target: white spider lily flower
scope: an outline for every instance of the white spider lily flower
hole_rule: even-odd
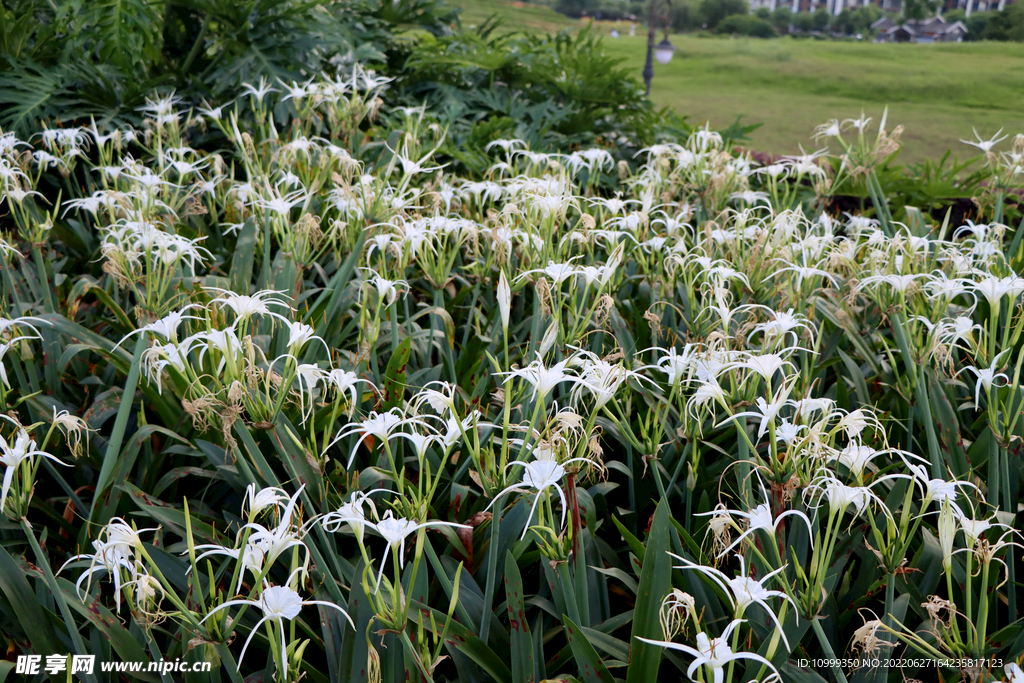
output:
[[[286,93],[281,99],[282,102],[290,99],[301,100],[310,96],[315,90],[312,86],[312,80],[300,85],[293,80],[290,85],[279,78],[278,82],[284,89]],[[295,106],[299,106],[298,101]]]
[[[214,544],[204,544],[195,546],[195,550],[206,550],[196,557],[197,563],[207,557],[220,555],[229,557],[240,563],[237,583],[234,590],[240,592],[244,582],[246,570],[252,574],[257,579],[262,572],[266,558],[266,553],[263,548],[249,541],[244,548],[229,548]]]
[[[704,383],[717,379],[718,376],[729,369],[729,365],[733,362],[738,354],[730,351],[709,351],[694,356],[692,362],[692,369],[697,381]]]
[[[956,345],[965,340],[969,343],[973,341],[975,332],[981,332],[983,329],[980,324],[975,324],[970,317],[959,316],[950,320],[941,321],[938,325],[938,337],[942,342],[952,345]]]
[[[861,480],[865,469],[875,469],[871,462],[874,459],[884,454],[886,451],[878,451],[871,447],[853,441],[837,454],[834,454],[829,457],[830,460],[835,460],[847,467],[857,480]]]
[[[770,383],[776,372],[786,367],[794,368],[793,363],[774,353],[752,355],[742,360],[729,364],[729,369],[746,369],[751,371],[764,378],[766,385]]]
[[[189,350],[191,342],[196,340],[190,338],[189,344],[184,343],[180,345],[172,343],[163,345],[157,344],[144,350],[140,363],[140,369],[150,383],[157,385],[158,393],[162,394],[162,377],[164,369],[168,367],[173,367],[181,373],[185,373],[185,357]]]
[[[710,516],[724,518],[726,524],[734,526],[739,530],[738,524],[732,518],[737,517],[747,520],[747,525],[740,535],[732,543],[719,553],[719,557],[723,557],[742,543],[744,539],[759,530],[764,531],[770,539],[774,539],[779,526],[785,518],[791,516],[802,520],[807,526],[809,537],[813,537],[811,522],[806,514],[797,510],[787,510],[775,517],[770,502],[764,502],[747,511],[739,510],[718,510],[706,513],[697,513],[697,516]],[[770,501],[768,494],[762,483],[761,487],[762,495],[766,501]]]
[[[766,282],[782,274],[788,272],[794,273],[796,277],[796,287],[801,288],[805,279],[810,279],[816,277],[820,277],[825,281],[829,282],[832,286],[838,288],[839,284],[835,276],[827,271],[819,268],[791,264],[786,267],[778,269],[773,273],[762,280],[762,282]]]
[[[807,425],[802,425],[794,424],[787,420],[782,420],[776,427],[776,440],[788,446],[792,445],[799,437],[802,431],[807,429]]]
[[[704,275],[709,279],[714,279],[722,286],[727,286],[728,281],[733,280],[738,280],[749,287],[749,280],[745,274],[731,267],[724,265],[715,265],[708,268],[704,271]]]
[[[237,599],[228,601],[211,610],[199,623],[205,622],[210,616],[223,609],[238,605],[244,605],[259,608],[262,612],[263,616],[253,627],[242,649],[237,666],[239,670],[247,648],[261,625],[266,622],[275,622],[281,638],[281,652],[287,651],[284,620],[291,621],[299,615],[303,606],[318,605],[338,610],[354,628],[354,623],[346,611],[334,603],[317,600],[303,601],[298,593],[288,586],[271,586],[265,583],[258,600]]]
[[[832,399],[817,397],[809,397],[791,402],[794,407],[794,419],[809,419],[812,414],[817,412],[823,415],[827,415],[833,410],[835,403]]]
[[[4,465],[6,469],[3,477],[2,488],[0,492],[0,512],[4,509],[7,497],[15,474],[23,462],[27,461],[32,462],[35,456],[41,456],[61,465],[67,466],[56,457],[37,448],[35,440],[31,438],[24,428],[18,430],[12,442],[9,442],[0,435],[0,464]]]
[[[782,337],[789,333],[801,328],[806,329],[810,329],[805,317],[801,315],[794,315],[794,309],[790,308],[784,312],[772,312],[773,319],[757,325],[753,328],[753,332],[762,332],[766,338],[773,339]]]
[[[300,189],[282,196],[276,195],[275,191],[269,199],[259,197],[255,199],[254,204],[268,213],[272,213],[281,218],[287,218],[295,207],[305,203],[309,200],[310,196],[301,189]]]
[[[877,418],[871,413],[863,409],[859,408],[844,415],[836,425],[835,429],[844,431],[848,438],[857,438],[866,428],[870,427],[881,430],[881,426]]]
[[[404,176],[413,176],[419,174],[428,174],[442,169],[449,165],[449,163],[431,167],[426,165],[433,153],[429,153],[418,160],[414,160],[399,153],[393,150],[388,147],[399,161],[402,167]]]
[[[584,283],[588,286],[598,283],[601,286],[605,286],[614,277],[617,268],[617,264],[608,263],[610,264],[599,266],[581,266],[576,269],[576,275],[584,278]]]
[[[507,153],[514,151],[517,146],[527,147],[527,143],[523,140],[519,139],[499,139],[488,143],[485,147],[485,151],[489,152],[494,147],[498,147]]]
[[[0,237],[0,258],[5,259],[11,256],[15,255],[22,257],[21,253],[7,242]],[[0,164],[0,171],[2,171],[2,164]],[[2,175],[0,175],[0,180],[2,180]]]
[[[220,121],[223,116],[223,110],[226,105],[222,105],[217,107],[203,106],[197,108],[200,114],[211,121]]]
[[[6,372],[5,366],[3,364],[3,357],[17,342],[30,339],[37,339],[41,337],[19,336],[21,337],[16,337],[5,343],[0,343],[0,380],[6,387],[11,388]]]
[[[976,300],[974,284],[970,281],[962,278],[948,278],[943,274],[941,275],[936,275],[925,285],[929,298],[934,299],[949,301],[963,294],[967,295]],[[958,256],[964,258],[962,254]]]
[[[409,289],[408,283],[403,280],[390,280],[383,277],[374,270],[369,268],[360,268],[360,270],[364,270],[373,275],[373,277],[368,277],[367,282],[371,284],[376,290],[379,298],[382,303],[386,302],[387,307],[394,304],[400,292],[407,293]]]
[[[419,392],[413,398],[411,402],[415,412],[419,412],[424,403],[430,406],[433,411],[439,415],[450,412],[454,413],[456,409],[455,398],[457,387],[447,382],[438,380],[430,382]],[[440,390],[429,388],[433,385],[438,385]]]
[[[56,406],[53,406],[52,424],[62,432],[67,440],[69,448],[75,457],[79,457],[82,453],[82,440],[84,436],[88,448],[89,433],[91,430],[86,421],[66,410],[58,411]]]
[[[838,119],[831,119],[825,123],[816,126],[812,137],[816,140],[825,137],[837,138],[841,136],[841,125]]]
[[[717,404],[727,408],[726,396],[724,390],[715,379],[709,379],[707,382],[701,383],[687,402],[687,408],[688,414],[692,415],[695,420],[700,420],[696,411],[697,407],[704,407],[711,403]]]
[[[566,473],[565,466],[574,462],[590,462],[585,458],[573,458],[560,464],[553,459],[545,458],[539,458],[529,462],[514,461],[507,464],[505,468],[506,472],[510,467],[518,466],[523,468],[522,482],[510,485],[498,493],[487,507],[488,510],[496,501],[509,492],[524,492],[524,487],[534,489],[536,494],[520,540],[524,539],[528,531],[542,493],[550,488],[554,488],[562,502],[561,515],[561,526],[564,526],[567,504],[564,492],[559,483],[562,478]]]
[[[627,369],[623,364],[614,364],[604,360],[589,352],[578,350],[575,357],[579,358],[581,366],[579,380],[574,386],[572,392],[573,401],[578,402],[584,391],[588,392],[595,401],[595,410],[601,408],[614,398],[619,389],[631,378],[653,384],[648,378],[634,371]]]
[[[280,92],[274,88],[267,82],[266,78],[261,76],[259,83],[255,86],[247,83],[242,84],[243,94],[248,94],[256,101],[257,105],[261,105],[264,97],[271,92]]]
[[[914,483],[920,488],[922,495],[922,501],[921,506],[922,510],[926,508],[934,501],[941,505],[948,501],[952,503],[957,512],[961,513],[956,501],[960,487],[978,488],[972,483],[967,481],[957,480],[948,481],[943,479],[931,477],[926,467],[909,462],[901,452],[905,464],[912,473]]]
[[[813,480],[804,492],[805,498],[817,498],[819,506],[822,499],[827,500],[830,513],[840,515],[852,505],[855,516],[859,516],[868,506],[872,502],[879,503],[887,517],[892,516],[869,486],[848,486],[835,477],[832,472],[825,472]]]
[[[292,312],[291,306],[281,297],[286,292],[273,290],[262,290],[251,296],[211,287],[211,291],[221,292],[220,296],[212,301],[210,305],[222,308],[230,308],[235,314],[237,323],[247,321],[255,316],[263,317],[267,316],[279,319],[287,325],[291,322],[288,318],[271,310],[270,306],[280,307]]]
[[[184,320],[200,320],[197,316],[186,315],[187,311],[194,308],[199,308],[198,304],[189,304],[177,311],[173,311],[162,318],[130,332],[122,338],[114,348],[118,348],[130,337],[136,334],[151,332],[162,337],[165,342],[177,343],[177,329]]]
[[[959,527],[964,533],[968,549],[973,548],[989,529],[1000,527],[1006,529],[1012,529],[1009,525],[997,522],[995,516],[988,519],[973,519],[958,511],[954,506],[953,512],[956,514]]]
[[[1024,683],[1024,671],[1018,663],[1012,662],[1005,664],[1004,671],[1007,680],[1003,683]]]
[[[41,171],[45,171],[51,167],[68,167],[65,163],[52,154],[43,150],[35,150],[31,156]],[[7,193],[15,188],[11,188],[7,188]]]
[[[287,343],[289,353],[293,355],[299,352],[308,343],[313,340],[320,341],[329,354],[330,350],[325,341],[320,337],[315,335],[315,329],[311,326],[298,321],[287,323],[289,337]]]
[[[293,524],[292,518],[298,499],[305,487],[304,483],[288,501],[281,512],[278,525],[270,529],[253,521],[245,524],[239,532],[240,536],[246,530],[250,531],[247,545],[252,546],[260,552],[254,554],[254,558],[259,560],[258,571],[272,564],[288,550],[296,546],[307,551],[304,565],[308,563],[309,553],[302,538],[304,534],[304,526]],[[248,549],[227,549],[217,545],[204,545],[195,548],[213,548],[210,554],[225,554],[238,557],[239,552],[248,552]]]
[[[467,529],[472,529],[468,525],[439,521],[416,522],[405,518],[395,518],[389,509],[377,524],[366,523],[366,525],[378,533],[387,543],[387,550],[393,550],[397,548],[400,568],[404,568],[404,562],[405,538],[423,528],[445,526]],[[378,590],[386,561],[382,560],[376,584]]]
[[[738,413],[731,416],[718,425],[719,427],[741,417],[755,417],[760,419],[757,439],[761,439],[769,427],[776,419],[780,411],[788,402],[788,395],[793,386],[783,386],[776,393],[770,403],[763,397],[758,396],[755,401],[758,410]]]
[[[749,189],[741,192],[736,192],[729,195],[730,200],[741,202],[746,205],[755,206],[762,202],[766,207],[771,208],[771,203],[768,193],[750,190]]]
[[[754,660],[771,669],[775,678],[779,678],[778,671],[772,663],[760,655],[750,652],[734,652],[729,645],[729,639],[734,629],[746,620],[736,619],[727,626],[721,637],[711,638],[704,632],[696,634],[696,648],[683,644],[673,642],[652,640],[644,638],[637,638],[646,643],[684,652],[694,658],[687,670],[687,675],[691,681],[697,681],[693,674],[704,665],[712,682],[720,683],[724,681],[726,667],[731,663],[741,659]]]
[[[197,345],[201,345],[197,361],[201,365],[207,351],[211,349],[218,351],[222,356],[217,369],[217,373],[221,372],[226,364],[228,356],[235,357],[243,350],[242,341],[238,338],[235,328],[229,328],[222,330],[211,330],[194,334],[177,346],[171,344],[167,345],[173,347],[178,354],[183,355]],[[173,364],[178,365],[171,355],[170,359]]]
[[[13,185],[4,189],[0,197],[5,197],[15,204],[21,205],[28,197],[33,196],[43,197],[43,195],[36,191],[25,190]]]
[[[245,499],[243,503],[243,515],[248,510],[247,516],[250,521],[264,510],[271,507],[281,509],[290,498],[285,491],[278,487],[269,487],[258,489],[254,482],[247,486]]]
[[[418,460],[422,461],[426,454],[427,449],[435,443],[444,442],[447,446],[450,440],[451,444],[458,440],[461,434],[457,422],[454,426],[454,432],[450,427],[445,437],[435,434],[422,434],[418,432],[401,432],[395,435],[399,438],[405,438],[412,446]],[[455,418],[449,418],[449,422],[453,422]]]
[[[742,616],[749,605],[759,605],[775,624],[787,650],[791,649],[781,624],[776,613],[766,601],[770,598],[779,597],[789,601],[795,609],[795,603],[785,592],[767,589],[765,586],[770,579],[784,571],[785,566],[768,573],[760,581],[747,575],[743,555],[737,555],[740,562],[740,575],[731,578],[721,571],[713,567],[697,564],[677,555],[669,553],[672,558],[682,561],[684,565],[675,568],[699,571],[716,583],[725,593],[731,604],[737,617]]]
[[[333,533],[338,532],[346,523],[358,541],[362,541],[364,529],[369,522],[364,511],[364,505],[368,505],[375,517],[377,517],[376,508],[369,496],[377,492],[390,492],[385,489],[374,489],[367,492],[353,491],[350,496],[349,501],[340,506],[336,511],[329,512],[320,518],[320,522],[326,531]]]
[[[865,278],[858,283],[855,289],[857,291],[883,284],[887,285],[893,291],[905,294],[911,284],[920,279],[928,276],[919,273],[917,274],[898,274],[876,275]]]
[[[858,134],[863,134],[865,129],[872,119],[871,117],[862,116],[857,119],[845,119],[843,122],[844,125],[848,123],[849,124],[858,131]]]
[[[526,366],[516,370],[499,373],[507,376],[503,384],[506,384],[515,377],[521,378],[534,388],[533,399],[544,399],[560,383],[569,382],[574,384],[579,382],[580,378],[565,371],[573,359],[569,358],[563,360],[550,367],[545,367],[542,360],[538,359]]]
[[[348,424],[341,429],[336,437],[324,447],[324,452],[343,438],[355,434],[362,434],[352,448],[346,467],[351,468],[359,445],[369,437],[373,437],[386,444],[394,433],[399,430],[405,425],[414,425],[426,428],[428,426],[421,418],[407,417],[400,408],[396,407],[382,414],[372,410],[369,416],[360,422]]]
[[[982,279],[972,284],[974,291],[985,299],[989,304],[991,308],[998,310],[1002,299],[1016,289],[1011,286],[1012,279],[1003,279],[990,276]]]
[[[472,428],[474,430],[480,427],[492,427],[491,423],[481,423],[477,422],[481,414],[476,409],[460,421],[454,412],[449,413],[444,424],[444,429],[438,437],[437,441],[443,444],[447,450],[452,448],[464,434],[468,433]]]
[[[687,344],[678,353],[674,347],[666,349],[653,349],[663,351],[664,355],[659,359],[656,365],[646,367],[650,369],[657,369],[666,374],[668,384],[674,386],[683,379],[689,377],[693,367],[693,362],[698,351],[694,344]]]
[[[973,130],[976,140],[974,141],[960,139],[960,142],[976,147],[984,153],[988,153],[1000,142],[1007,139],[1008,135],[999,136],[1003,129],[998,130],[989,140],[983,140],[978,133],[976,129]]]
[[[101,530],[98,538],[92,542],[94,550],[92,554],[79,554],[68,559],[58,571],[58,573],[72,563],[82,559],[90,559],[90,566],[81,574],[76,582],[76,590],[84,603],[85,597],[81,591],[82,583],[88,581],[85,592],[88,593],[94,573],[107,572],[115,587],[115,600],[118,613],[120,609],[121,588],[123,587],[121,569],[128,572],[130,581],[135,581],[141,575],[146,573],[145,567],[134,559],[134,552],[143,546],[139,534],[145,531],[156,531],[154,528],[137,530],[131,527],[122,518],[112,518],[108,524]]]
[[[372,382],[368,380],[360,378],[356,373],[340,369],[332,369],[325,374],[324,379],[324,383],[332,388],[336,395],[340,396],[347,393],[349,397],[350,411],[354,410],[359,401],[359,393],[356,385],[361,382],[373,386]]]
[[[577,274],[577,269],[570,263],[556,263],[553,261],[549,261],[549,265],[544,268],[529,270],[522,273],[516,278],[517,282],[523,280],[529,275],[535,273],[542,273],[551,279],[555,287],[558,287],[561,283]]]
[[[974,374],[976,378],[975,387],[975,405],[979,410],[981,407],[980,394],[983,387],[988,395],[994,388],[998,388],[1009,384],[1009,377],[1004,373],[995,372],[999,366],[999,359],[1003,354],[998,354],[989,368],[979,368],[971,366],[965,367],[956,374],[958,375],[963,372],[968,371]],[[1001,384],[997,383],[1000,379],[1004,382]]]

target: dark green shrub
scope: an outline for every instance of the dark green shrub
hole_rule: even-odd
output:
[[[736,15],[746,15],[749,11],[749,6],[746,0],[703,0],[699,7],[699,13],[705,26],[710,29],[715,29],[719,23],[729,16]]]
[[[830,13],[823,7],[815,11],[812,15],[813,29],[819,31],[823,31],[827,29],[831,21],[832,17]]]
[[[807,32],[814,29],[814,16],[808,12],[801,12],[792,16],[792,21],[793,25],[798,31]]]
[[[989,40],[1024,42],[1024,6],[1018,5],[1011,5],[1001,12],[992,13],[981,35],[982,39]]]
[[[717,28],[717,32],[724,34],[739,35],[762,38],[772,38],[778,36],[772,24],[759,17],[750,15],[732,15],[720,22]]]
[[[791,9],[787,6],[780,6],[772,13],[771,20],[776,30],[782,33],[788,32],[789,27],[792,22],[793,16]]]

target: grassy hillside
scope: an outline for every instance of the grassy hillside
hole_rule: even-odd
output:
[[[575,28],[581,25],[580,21],[574,20],[558,13],[549,7],[515,1],[501,0],[452,0],[453,4],[463,7],[462,18],[465,27],[478,26],[490,17],[496,15],[504,21],[503,30],[524,30],[546,32],[554,32],[566,28]]]
[[[725,126],[740,116],[746,121],[765,124],[753,134],[752,146],[771,153],[786,153],[814,145],[809,136],[814,126],[829,119],[858,117],[863,111],[877,119],[888,104],[890,125],[905,125],[903,158],[909,161],[940,155],[949,148],[964,157],[973,150],[958,141],[972,136],[972,126],[985,138],[1002,128],[1011,133],[1024,132],[1024,45],[1012,43],[972,43],[941,45],[889,45],[782,38],[774,40],[736,39],[682,35],[670,38],[679,51],[668,66],[656,65],[651,97],[659,105],[669,105],[697,121],[710,120],[713,126]],[[545,7],[501,0],[463,0],[465,24],[478,24],[492,13],[505,19],[505,30],[551,31],[581,25]],[[618,27],[621,37],[605,39],[605,50],[622,57],[640,78],[646,47],[646,35],[628,36],[628,23],[617,27],[607,22],[597,28],[606,35]]]

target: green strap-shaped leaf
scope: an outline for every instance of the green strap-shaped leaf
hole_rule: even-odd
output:
[[[446,646],[449,650],[466,656],[479,666],[483,671],[500,683],[512,683],[512,675],[505,663],[491,648],[462,624],[453,620],[448,625]],[[447,615],[416,601],[411,601],[414,609],[410,610],[409,618],[418,623],[422,623],[424,627],[432,629],[434,624],[441,630],[447,619]],[[430,621],[431,613],[435,617],[432,625]]]
[[[645,548],[640,540],[638,539],[613,515],[612,520],[620,533],[640,562],[643,562],[645,555]]]
[[[533,683],[535,679],[535,667],[533,642],[525,612],[523,583],[515,558],[509,550],[506,555],[504,580],[505,584],[507,606],[510,624],[512,678],[514,683]]]
[[[567,616],[563,614],[562,619],[566,634],[579,668],[582,680],[586,683],[614,683],[614,679],[605,664],[601,659],[593,645],[588,640],[582,629]]]
[[[79,597],[73,584],[62,578],[57,578],[58,584],[69,606],[83,616],[100,631],[123,662],[140,661],[148,661],[150,657],[140,644],[122,625],[118,618],[93,597],[87,597],[87,603],[83,603]],[[144,671],[132,673],[134,677],[141,680],[155,682],[160,680],[158,675]]]
[[[129,483],[119,484],[118,488],[128,494],[137,505],[150,517],[179,535],[185,537],[185,514],[183,510],[177,507],[173,506],[146,493]],[[200,521],[193,511],[191,522],[191,527],[196,538],[204,543],[216,543],[220,544],[231,543],[231,539],[213,526],[208,523]]]
[[[0,587],[10,603],[12,610],[10,617],[17,619],[29,640],[31,646],[36,653],[43,655],[66,653],[66,648],[61,645],[53,630],[51,620],[46,614],[44,609],[36,599],[34,591],[20,566],[4,547],[0,545]]]
[[[367,681],[368,642],[367,627],[374,616],[372,599],[363,591],[362,576],[366,566],[361,558],[356,564],[353,574],[352,587],[347,603],[347,610],[355,625],[354,629],[348,625],[346,621],[343,625],[342,646],[338,654],[338,668],[341,674],[339,680],[360,683]],[[374,637],[373,641],[380,642]]]
[[[658,616],[661,602],[671,588],[671,561],[668,553],[671,531],[668,501],[664,499],[658,505],[652,523],[644,556],[636,601],[631,638],[631,655],[627,675],[627,683],[648,683],[658,680],[658,672],[662,655],[662,647],[642,642],[638,638],[659,640],[663,638]]]
[[[253,219],[249,217],[240,229],[233,258],[229,277],[231,291],[245,295],[249,293],[252,276],[256,243],[256,228]]]
[[[411,349],[412,338],[406,337],[401,341],[393,354],[387,366],[384,384],[385,392],[385,400],[384,409],[389,410],[402,404],[406,383],[406,371]]]

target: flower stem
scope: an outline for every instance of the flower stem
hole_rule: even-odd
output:
[[[824,632],[819,619],[816,618],[811,620],[812,627],[824,651],[826,656],[832,663],[830,667],[837,683],[847,683],[847,679],[840,666],[836,663],[837,659],[833,649]]]

